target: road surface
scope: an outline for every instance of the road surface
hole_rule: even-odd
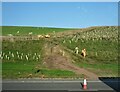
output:
[[[56,91],[59,92],[73,92],[88,91],[99,91],[103,92],[101,91],[113,92],[117,91],[118,81],[111,81],[107,80],[103,82],[104,81],[98,80],[94,81],[90,80],[92,81],[87,81],[87,90],[83,90],[82,87],[82,85],[83,81],[81,80],[42,80],[36,79],[38,80],[34,79],[30,80],[29,79],[26,79],[22,80],[3,80],[2,83],[2,91],[5,92],[17,92],[15,91],[19,90],[19,92],[28,92],[26,91],[31,92],[31,91],[34,92],[42,92],[40,91],[45,92],[43,91],[52,92]]]

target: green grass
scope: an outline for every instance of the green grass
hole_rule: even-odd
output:
[[[34,64],[30,62],[31,63],[21,62],[3,62],[2,65],[2,77],[5,78],[13,78],[11,79],[16,78],[18,78],[23,77],[28,74],[32,73],[32,69],[34,69],[35,64]]]
[[[64,44],[63,45],[72,50],[73,51],[74,51],[76,46],[79,48],[79,54],[81,54],[81,50],[84,48],[86,48],[87,52],[87,57],[91,59],[93,59],[93,61],[103,62],[105,63],[106,61],[106,64],[108,60],[108,62],[112,62],[116,63],[118,59],[117,57],[118,55],[118,44],[117,42],[113,42],[104,40],[98,41],[97,40],[93,41],[91,40],[82,42],[80,39],[77,43],[73,42],[71,44],[68,42],[67,42]]]
[[[54,69],[41,69],[41,73],[47,76],[48,77],[71,77],[75,76],[75,73],[71,71],[64,70]]]
[[[65,47],[68,51],[71,56],[71,58],[75,61],[74,64],[80,67],[82,67],[91,71],[99,75],[100,76],[118,76],[118,40],[117,31],[118,33],[117,27],[94,27],[89,29],[89,28],[85,31],[83,31],[79,32],[74,35],[70,36],[66,36],[62,38],[53,38],[53,41]],[[32,77],[39,77],[44,74],[46,78],[47,77],[73,77],[78,76],[71,71],[62,70],[52,69],[47,69],[42,66],[43,58],[44,58],[43,53],[43,47],[46,42],[46,40],[45,39],[42,39],[38,40],[18,41],[11,42],[7,41],[3,41],[2,44],[2,52],[5,53],[4,57],[2,61],[2,74],[3,78],[27,78],[29,74],[33,74]],[[11,34],[16,35],[17,35],[16,32],[20,30],[20,34],[18,35],[26,35],[30,32],[33,32],[33,35],[40,34],[44,34],[55,31],[57,32],[70,30],[68,29],[46,28],[30,27],[3,27],[3,35]],[[84,47],[85,48],[87,52],[87,57],[84,59],[81,55],[81,51]],[[77,56],[74,51],[76,46],[79,48],[79,53]],[[39,66],[41,72],[37,73],[35,73],[36,69],[34,68],[37,66]],[[24,54],[22,59],[18,58],[18,55],[21,56],[23,52],[23,54]],[[29,58],[29,60],[28,61],[25,56],[26,54]],[[10,59],[6,58],[5,55],[6,55],[11,58]],[[37,55],[41,55],[39,59],[35,59],[39,56]],[[11,53],[15,54],[14,55],[14,57],[11,56]],[[15,52],[19,52],[19,54],[18,54]],[[36,57],[33,59],[34,55]],[[65,40],[65,43],[62,42]],[[70,42],[71,40],[71,44]],[[36,56],[35,54],[36,52]]]
[[[33,35],[44,34],[56,32],[60,32],[69,30],[73,30],[74,29],[64,28],[57,28],[43,27],[32,27],[18,26],[2,26],[2,35],[6,35],[10,34],[15,35],[28,35],[30,31],[31,33],[32,31]],[[16,33],[19,31],[19,34]]]
[[[38,78],[42,76],[43,74],[45,77],[46,78],[53,78],[60,77],[64,78],[71,77],[75,76],[75,73],[71,71],[64,70],[54,69],[48,69],[42,68],[40,65],[40,72],[36,73],[37,70],[39,70],[34,67],[40,63],[28,62],[18,62],[20,63],[16,62],[3,62],[3,67],[2,65],[3,70],[2,75],[3,79],[11,79],[24,78],[28,78],[30,77],[27,75],[31,74],[33,75],[29,78],[34,77],[32,78]]]
[[[78,63],[80,62],[76,62],[75,64],[80,67],[87,69],[90,71],[95,73],[99,76],[103,76],[108,77],[109,76],[113,77],[118,76],[118,64],[113,64],[115,63],[111,64],[97,63],[89,64],[91,63],[84,62]]]
[[[43,57],[42,56],[42,48],[44,44],[44,40],[43,39],[36,41],[32,40],[26,41],[14,41],[16,42],[3,41],[2,46],[2,51],[5,55],[4,56],[3,62],[6,61],[12,62],[17,61],[27,61],[26,58],[26,54],[28,57],[30,62],[31,61],[36,61],[37,58],[39,58],[38,60],[41,61]],[[6,54],[10,59],[11,60],[7,60],[7,58],[5,57]],[[12,54],[14,54],[14,57],[12,57]],[[18,55],[17,53],[18,51]],[[40,54],[40,58],[39,57]],[[22,60],[21,58],[22,56]]]
[[[79,65],[77,66],[82,67],[96,73],[101,76],[110,76],[108,75],[114,76],[118,76],[118,40],[117,27],[93,27],[91,30],[87,29],[87,31],[79,32],[77,34],[70,37],[68,36],[67,38],[67,36],[63,38],[57,40],[61,43],[59,44],[61,44],[69,50],[66,51],[70,50],[69,53],[71,53],[71,57],[74,59],[75,63],[75,65]],[[87,55],[85,59],[81,57],[81,51],[84,47],[85,48],[87,52]],[[75,53],[75,49],[76,45],[79,49],[79,53],[77,56]],[[64,39],[66,41],[63,43]],[[103,36],[104,34],[104,38]],[[84,39],[83,37],[84,35]],[[70,42],[71,40],[71,44]]]
[[[44,44],[44,40],[43,39],[36,41],[32,40],[26,41],[17,41],[13,42],[5,41],[2,42],[2,53],[4,53],[4,55],[2,54],[3,59],[2,60],[2,72],[3,78],[17,78],[17,77],[22,75],[18,74],[18,72],[23,72],[23,75],[22,76],[26,74],[27,73],[31,73],[32,69],[36,66],[41,64],[42,62],[43,57],[42,54],[42,48]],[[27,60],[26,58],[26,54],[29,59]],[[12,55],[13,53],[14,57]],[[39,56],[40,54],[40,58]],[[6,57],[7,55],[7,59]],[[9,60],[8,58],[9,56]]]
[[[71,77],[75,76],[75,73],[71,71],[64,70],[52,69],[45,69],[43,65],[42,64],[43,61],[42,61],[44,57],[43,56],[43,49],[42,49],[44,45],[45,41],[46,40],[42,39],[37,41],[32,40],[26,41],[14,41],[16,42],[3,41],[2,46],[3,51],[1,52],[5,54],[5,55],[2,54],[3,57],[2,62],[2,75],[3,79],[8,79],[25,78],[29,78],[28,74],[32,74],[32,78],[41,77],[43,75],[45,75],[45,77],[50,77],[48,78],[57,77],[62,77],[66,78],[67,77]],[[41,72],[37,73],[34,73],[38,70],[37,69],[40,69]],[[27,61],[26,56],[26,54],[29,58]],[[39,59],[35,59],[39,56],[40,54],[40,58]],[[6,56],[7,54],[7,57],[10,57],[10,59],[6,58]],[[21,57],[22,55],[22,59],[20,58],[18,58],[18,56]],[[14,54],[14,57],[12,57],[12,54]],[[35,57],[34,59],[32,58]],[[37,66],[38,68],[36,69]],[[17,53],[18,51],[18,55]],[[36,56],[35,54],[36,52]],[[28,55],[29,53],[29,57]]]

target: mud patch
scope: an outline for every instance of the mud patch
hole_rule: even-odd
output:
[[[56,69],[67,70],[75,72],[77,75],[83,75],[91,79],[96,79],[99,77],[97,75],[91,72],[90,72],[87,70],[83,68],[81,68],[77,66],[72,63],[73,61],[69,55],[68,57],[68,53],[67,55],[66,53],[64,57],[63,54],[60,52],[65,51],[58,45],[53,45],[52,50],[51,52],[51,48],[49,44],[46,44],[45,47],[45,57],[43,61],[45,61],[43,63],[46,67],[47,68],[52,69]]]

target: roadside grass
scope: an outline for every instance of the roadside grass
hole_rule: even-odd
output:
[[[80,54],[76,55],[72,50],[68,49],[66,50],[64,50],[68,52],[71,57],[72,57],[73,61],[72,63],[81,68],[87,69],[88,70],[98,75],[98,76],[105,77],[118,77],[118,68],[119,70],[118,65],[119,67],[118,63],[119,65],[118,61],[113,61],[115,60],[111,61],[98,61],[94,58],[95,59],[91,59],[87,56],[86,58],[83,58]]]
[[[72,37],[67,36],[60,38],[53,38],[53,42],[56,42],[66,48],[65,50],[69,53],[71,57],[74,61],[73,63],[78,66],[87,69],[92,72],[96,73],[98,76],[105,77],[109,76],[114,77],[118,77],[118,47],[117,32],[117,28],[115,27],[96,27],[98,28],[93,28],[85,32],[81,32],[75,35],[70,36]],[[65,70],[47,69],[42,65],[44,56],[43,55],[43,47],[46,42],[46,40],[42,39],[38,40],[18,41],[11,42],[7,41],[3,41],[2,44],[2,52],[3,57],[2,64],[2,77],[5,78],[27,78],[42,77],[42,75],[46,75],[43,77],[49,78],[56,77],[61,78],[61,77],[65,78],[76,77],[83,77],[83,75],[76,75],[74,72]],[[3,35],[12,34],[17,36],[16,31],[20,31],[19,35],[28,35],[29,32],[33,32],[33,36],[35,34],[45,34],[49,32],[52,32],[56,30],[56,32],[63,31],[67,31],[67,28],[66,30],[62,29],[55,29],[55,30],[51,28],[33,28],[13,27],[3,27]],[[81,51],[84,47],[87,51],[87,55],[85,59],[81,55]],[[79,49],[79,53],[80,54],[76,55],[75,50],[76,45]],[[35,73],[38,69],[39,71],[40,72],[36,73]],[[28,61],[26,57],[26,55],[28,57]],[[29,74],[33,74],[30,77]],[[37,66],[39,68],[34,68]],[[11,55],[14,54],[14,57]],[[22,59],[20,58],[22,55]],[[5,55],[3,55],[4,52]]]
[[[3,62],[3,67],[2,65],[3,70],[2,75],[3,79],[11,79],[26,78],[41,78],[43,74],[44,76],[44,78],[65,78],[74,77],[76,74],[74,72],[65,70],[53,69],[46,69],[41,67],[43,66],[39,66],[39,69],[36,69],[35,66],[39,64],[38,63],[30,62],[18,62],[20,63],[16,62]],[[28,75],[33,74],[30,76]],[[39,72],[36,71],[40,70],[39,71]]]
[[[12,79],[16,78],[14,79],[24,77],[26,75],[31,73],[32,71],[33,68],[34,70],[35,62],[34,64],[30,62],[31,63],[27,62],[29,63],[25,62],[20,62],[22,61],[18,62],[3,62],[2,65],[2,78],[5,79],[10,79],[8,78]]]
[[[117,77],[118,75],[118,64],[105,64],[101,63],[103,64],[99,63],[95,64],[96,63],[92,64],[85,62],[80,63],[76,62],[75,64],[78,66],[86,69],[97,74],[98,76],[107,77],[111,77],[109,76],[113,77]]]
[[[75,76],[75,73],[71,71],[66,70],[52,69],[39,69],[42,71],[40,73],[45,75],[45,76],[50,78],[55,77],[60,77],[65,78],[66,77],[67,78]]]
[[[63,38],[59,39],[58,38],[58,42],[64,46],[66,50],[67,51],[69,52],[74,61],[74,64],[80,67],[82,67],[91,71],[99,75],[100,76],[118,76],[118,45],[117,30],[118,32],[117,27],[105,27],[101,28],[100,27],[96,28],[93,28],[93,29],[89,31],[89,30],[85,32],[81,32],[75,35],[71,36],[67,36]],[[86,58],[83,58],[81,55],[81,50],[85,48],[87,52],[87,54]],[[79,55],[75,54],[75,47],[78,47],[79,49]]]
[[[38,41],[34,40],[36,41],[32,40],[26,41],[16,41],[12,42],[8,41],[3,41],[2,44],[2,50],[1,54],[2,52],[1,56],[3,57],[2,60],[2,74],[3,78],[17,78],[17,77],[22,75],[18,73],[22,72],[23,73],[22,77],[25,73],[29,72],[27,73],[31,73],[32,69],[34,69],[35,66],[40,65],[41,65],[43,56],[42,55],[42,48],[44,44],[44,40],[42,39]]]
[[[26,41],[17,41],[13,42],[7,41],[3,41],[2,45],[2,49],[3,49],[1,53],[2,53],[1,56],[3,57],[2,62],[2,78],[5,79],[9,79],[26,78],[41,78],[43,74],[45,78],[57,78],[55,77],[61,78],[65,78],[74,77],[77,75],[74,72],[65,70],[53,69],[49,69],[45,68],[42,61],[44,57],[43,54],[43,48],[45,42],[47,42],[43,39],[37,41],[32,40]],[[37,73],[35,72],[40,71]],[[27,55],[28,59],[26,57]],[[80,75],[81,77],[83,76],[81,75]],[[77,76],[79,77],[78,74]],[[14,54],[14,58],[13,56]],[[39,56],[40,54],[40,58]]]

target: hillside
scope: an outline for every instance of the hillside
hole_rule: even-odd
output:
[[[70,51],[68,52],[71,53],[71,57],[75,60],[74,63],[80,67],[84,67],[84,68],[96,73],[101,76],[114,76],[118,75],[118,27],[112,26],[106,26],[102,27],[92,27],[84,29],[80,30],[82,31],[77,31],[76,33],[62,37],[61,39],[58,39],[61,44],[65,47],[66,51]],[[81,55],[80,55],[83,48],[85,48],[87,51],[87,55],[85,59],[82,58]],[[77,56],[75,53],[75,47],[78,47],[79,49],[79,53]]]
[[[2,26],[2,35],[6,35],[10,34],[15,35],[28,35],[31,31],[33,35],[44,34],[50,33],[59,32],[70,30],[74,30],[76,29],[63,28],[59,28],[45,27],[33,27],[19,26]],[[19,34],[18,32],[19,30]]]
[[[98,77],[114,77],[118,76],[118,28],[114,26],[106,26],[102,27],[94,27],[79,29],[71,30],[73,29],[65,29],[67,30],[59,29],[55,29],[57,30],[55,34],[53,34],[58,36],[47,38],[43,38],[36,40],[32,39],[26,40],[20,40],[12,41],[12,42],[8,40],[2,42],[2,51],[0,54],[3,63],[3,78],[39,78],[37,77],[44,78],[82,78],[85,76],[91,79],[95,79]],[[81,56],[81,51],[84,47],[85,48],[87,53],[87,55],[85,58]],[[49,33],[49,31],[53,32],[53,29],[45,28],[47,30],[43,32]],[[23,32],[21,31],[22,34],[28,36],[25,34],[32,31]],[[75,48],[78,47],[78,54],[75,53]],[[39,34],[39,32],[34,31],[33,36],[35,34]],[[13,34],[17,32],[17,30],[13,32],[9,31],[9,33],[13,33]]]

